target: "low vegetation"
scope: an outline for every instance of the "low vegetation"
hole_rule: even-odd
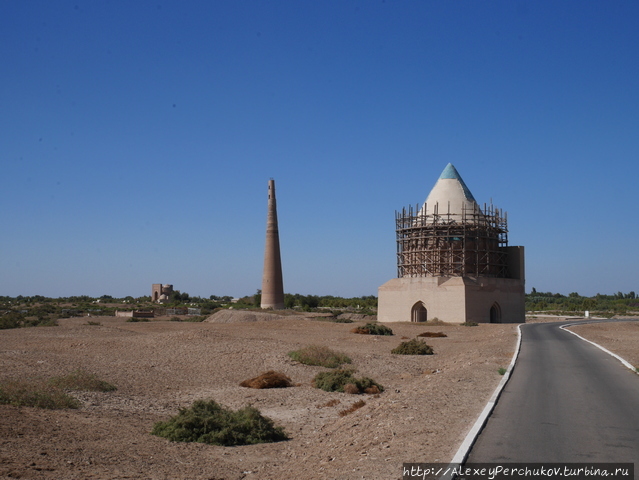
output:
[[[361,408],[367,404],[363,400],[359,400],[353,404],[350,407],[339,412],[339,416],[343,417]]]
[[[507,369],[502,367],[501,366],[498,370],[499,375],[504,375],[506,373]]]
[[[427,337],[432,338],[447,337],[447,335],[445,333],[441,332],[423,332],[423,333],[416,335],[419,337]]]
[[[80,402],[59,388],[42,379],[31,379],[29,380],[7,380],[0,382],[0,404],[7,404],[15,406],[22,406],[49,409],[75,409],[80,407]]]
[[[240,383],[240,386],[248,388],[260,389],[277,388],[286,388],[292,386],[292,382],[289,377],[282,373],[270,370],[256,377],[244,381]]]
[[[178,316],[172,316],[169,320],[169,321],[176,322],[196,322],[194,323],[202,322],[208,318],[208,316],[206,315],[187,315],[182,318]]]
[[[100,379],[94,374],[81,369],[76,369],[76,370],[67,375],[54,377],[49,380],[49,383],[55,387],[65,390],[88,391],[110,392],[118,389],[113,385]]]
[[[311,319],[318,321],[330,322],[335,323],[354,323],[352,319],[342,317],[342,318],[338,317],[339,313],[337,314],[338,315],[334,314],[331,316],[322,316],[314,317]]]
[[[328,392],[340,392],[354,394],[366,393],[369,394],[376,394],[385,391],[383,387],[373,380],[367,377],[357,378],[354,375],[355,371],[352,369],[345,369],[339,368],[330,371],[317,374],[313,381],[314,386]]]
[[[340,352],[336,352],[325,346],[312,345],[301,349],[289,352],[288,355],[294,360],[306,365],[319,366],[330,368],[334,368],[344,364],[350,364],[351,360],[348,356]]]
[[[432,347],[428,345],[424,342],[417,339],[413,339],[405,342],[402,342],[395,348],[391,351],[392,354],[407,355],[432,355],[434,352]]]
[[[379,335],[393,335],[393,331],[388,327],[384,325],[372,323],[368,323],[363,326],[357,327],[351,330],[352,333],[362,334]]]
[[[477,322],[473,322],[467,321],[463,323],[460,325],[469,327],[478,326],[478,324]]]
[[[42,378],[5,380],[0,382],[0,404],[8,404],[16,406],[24,406],[51,409],[79,408],[81,404],[78,400],[68,394],[67,391],[94,391],[107,392],[116,390],[116,387],[81,369],[79,369],[67,375],[55,377],[47,380]]]
[[[276,442],[289,439],[282,427],[276,427],[271,419],[263,416],[256,408],[249,406],[233,411],[220,405],[214,401],[198,400],[189,408],[181,409],[178,415],[165,422],[158,422],[153,426],[152,434],[177,442],[196,442],[224,446],[234,446]]]

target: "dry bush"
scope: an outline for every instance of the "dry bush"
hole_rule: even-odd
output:
[[[392,329],[384,325],[371,323],[368,323],[363,326],[357,327],[351,330],[352,333],[362,334],[379,335],[393,335]]]
[[[347,409],[340,411],[339,414],[342,417],[347,415],[361,408],[367,404],[362,400],[359,400],[361,401],[356,402]]]
[[[356,378],[352,369],[343,369],[339,368],[331,371],[318,373],[313,380],[313,386],[329,392],[337,391],[340,392],[345,392],[346,386],[350,384],[357,388],[357,393],[364,393],[375,387],[377,392],[381,392],[385,389],[376,382],[368,377]],[[353,391],[351,387],[348,388]]]
[[[248,388],[260,389],[275,388],[286,388],[292,386],[292,382],[290,378],[284,374],[270,370],[254,378],[245,380],[240,383],[240,386]]]
[[[359,388],[354,384],[353,383],[349,383],[344,385],[344,393],[351,394],[359,394],[360,392]]]
[[[373,385],[364,389],[364,393],[368,394],[377,395],[382,392],[381,391],[377,385]]]
[[[288,352],[288,355],[294,360],[306,365],[321,366],[329,368],[334,368],[346,363],[350,364],[351,360],[348,356],[340,352],[336,352],[325,346],[312,345],[295,351]]]
[[[416,339],[414,339],[407,342],[401,342],[396,348],[391,351],[392,354],[411,355],[431,355],[434,353],[432,347],[421,341]]]
[[[342,402],[339,401],[341,400],[335,399],[333,399],[322,405],[318,405],[317,408],[321,408],[330,407],[334,406]]]
[[[416,336],[421,337],[429,337],[433,338],[440,337],[447,337],[447,335],[445,333],[441,332],[425,332],[418,335]]]

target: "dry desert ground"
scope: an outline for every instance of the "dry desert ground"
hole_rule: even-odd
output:
[[[217,320],[198,323],[161,321],[133,323],[114,317],[60,319],[58,327],[37,327],[0,331],[0,379],[50,377],[82,368],[117,386],[114,392],[73,393],[83,404],[78,410],[48,410],[0,405],[0,479],[260,479],[399,479],[403,462],[449,462],[501,379],[497,369],[508,366],[516,346],[517,325],[480,325],[474,328],[457,325],[392,324],[393,336],[358,335],[349,331],[363,321],[347,325],[298,316],[249,318],[242,320],[218,314]],[[165,420],[198,399],[212,399],[235,410],[250,403],[285,429],[291,440],[276,443],[233,447],[189,443],[173,443],[149,433],[156,421]],[[314,375],[327,369],[299,364],[287,356],[287,352],[310,345],[325,345],[349,355],[359,375],[371,377],[386,388],[380,395],[354,395],[324,392],[311,386]],[[633,347],[639,339],[639,323],[578,326],[580,334],[605,342],[637,366],[639,359]],[[396,356],[389,352],[402,341],[425,331],[444,332],[447,338],[426,338],[436,353],[431,356]],[[276,370],[292,377],[294,388],[256,390],[240,387],[238,383],[268,370]],[[339,414],[361,399],[367,404],[344,417]]]

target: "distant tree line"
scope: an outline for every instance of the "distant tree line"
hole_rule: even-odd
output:
[[[284,294],[284,300],[285,308],[290,309],[297,309],[305,311],[312,311],[320,309],[327,309],[338,310],[351,309],[373,311],[377,309],[377,297],[372,295],[368,296],[346,298],[333,296],[302,295],[297,294]],[[238,308],[260,307],[261,299],[261,290],[258,290],[255,295],[240,298],[237,304]]]
[[[597,294],[591,297],[585,297],[576,292],[573,292],[566,296],[558,293],[546,292],[537,292],[534,287],[530,294],[526,294],[526,311],[554,311],[571,313],[588,311],[611,315],[625,314],[639,311],[639,300],[633,290],[627,293],[619,292],[611,295]]]

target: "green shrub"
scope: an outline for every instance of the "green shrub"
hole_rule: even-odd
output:
[[[225,446],[247,445],[252,444],[276,442],[289,439],[281,427],[276,427],[271,419],[262,416],[256,408],[250,406],[234,411],[221,406],[214,401],[197,400],[189,409],[181,409],[178,415],[165,422],[158,422],[153,426],[152,434],[166,438],[171,441],[194,442]]]
[[[24,320],[24,316],[22,314],[15,312],[8,312],[1,316],[0,317],[0,329],[4,329],[19,328],[22,324]]]
[[[66,390],[95,391],[105,392],[117,390],[115,386],[105,381],[101,380],[94,374],[88,372],[82,369],[78,369],[65,376],[52,377],[48,382],[55,387]]]
[[[26,318],[22,321],[21,326],[25,327],[44,326],[58,326],[57,319],[52,319],[48,317],[40,317],[34,318],[36,317]]]
[[[363,334],[378,335],[393,335],[392,329],[384,325],[371,323],[367,323],[362,327],[357,327],[350,331],[353,333]]]
[[[92,321],[88,321],[86,325],[95,326],[100,326],[101,324],[101,322]]]
[[[80,402],[60,389],[42,380],[7,380],[0,383],[0,404],[7,404],[17,406],[23,406],[49,409],[80,408]]]
[[[312,345],[295,351],[288,352],[288,355],[294,360],[306,365],[321,366],[329,368],[334,368],[346,363],[350,364],[351,360],[348,356],[340,352],[336,352],[325,346]]]
[[[169,320],[173,322],[180,322],[182,321],[180,317],[176,316],[174,316],[169,319]]]
[[[474,326],[478,326],[478,323],[476,322],[471,322],[467,321],[463,323],[460,325],[465,326],[471,327]]]
[[[336,318],[332,320],[335,323],[353,323],[353,320],[346,318]]]
[[[392,354],[411,355],[431,355],[434,353],[432,347],[421,341],[417,339],[413,339],[406,342],[402,342],[395,348],[391,352]]]
[[[506,373],[507,369],[502,367],[501,366],[498,370],[499,375],[504,375]]]
[[[373,380],[367,377],[357,379],[354,375],[354,370],[350,369],[343,369],[339,368],[331,371],[318,373],[313,381],[314,386],[328,392],[338,391],[339,392],[345,392],[345,385],[353,385],[357,388],[357,392],[353,391],[353,393],[376,393],[383,392],[384,388]]]

